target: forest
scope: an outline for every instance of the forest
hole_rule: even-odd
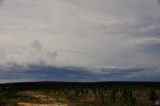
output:
[[[93,82],[87,83],[78,82],[80,83],[72,82],[27,82],[25,83],[16,83],[0,84],[0,106],[41,106],[41,104],[47,104],[44,106],[151,106],[154,102],[154,101],[160,97],[160,83],[156,82]],[[36,105],[31,105],[31,104],[35,104]]]

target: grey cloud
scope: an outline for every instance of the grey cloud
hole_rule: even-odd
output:
[[[30,45],[31,45],[31,48],[32,46],[35,50],[39,51],[42,51],[43,46],[42,46],[38,40],[33,41]]]
[[[95,0],[68,0],[70,1],[62,0],[14,0],[16,1],[5,0],[1,6],[0,11],[0,57],[4,57],[0,61],[0,65],[12,64],[25,65],[35,64],[55,66],[67,66],[69,65],[85,67],[92,69],[97,68],[101,69],[104,67],[105,76],[99,74],[103,70],[97,70],[97,76],[101,80],[100,76],[105,79],[105,77],[112,79],[125,75],[132,75],[138,73],[143,73],[145,69],[137,68],[118,68],[121,67],[137,67],[154,66],[159,67],[159,49],[160,23],[159,7],[156,0],[103,0],[99,1]],[[111,66],[119,67],[110,69],[107,67],[113,67]],[[73,73],[68,75],[72,77],[78,74],[74,75]],[[41,73],[46,74],[43,72],[38,68]],[[87,73],[85,76],[92,75]],[[87,70],[89,71],[94,72],[93,70]],[[73,68],[73,70],[79,70],[74,68]]]
[[[7,57],[6,56],[6,55],[3,50],[3,49],[0,50],[1,52],[0,53],[0,57],[3,58]]]
[[[154,20],[155,21],[153,18],[150,22],[152,23],[148,23],[148,20],[144,21],[144,19],[139,19],[135,21],[136,20],[124,21],[122,19],[122,21],[115,19],[106,19],[102,17],[102,19],[97,19],[96,23],[97,23],[96,29],[103,31],[103,32],[112,34],[114,37],[114,35],[118,36],[122,36],[122,35],[126,37],[134,38],[143,37],[152,37],[154,36],[159,38],[160,37],[160,33],[159,28],[160,30],[160,23],[158,19],[155,24]],[[160,17],[160,16],[156,15],[159,17]]]
[[[157,0],[159,5],[160,5],[160,0]]]
[[[151,42],[145,43],[140,46],[139,45],[139,49],[145,51],[143,52],[148,53],[152,55],[152,56],[156,56],[157,58],[160,56],[160,40],[159,42],[153,41]],[[157,56],[157,55],[158,55],[159,56]]]
[[[0,4],[1,6],[4,0],[0,0]]]
[[[58,55],[58,52],[56,51],[52,52],[48,52],[47,54],[50,59],[55,60]]]
[[[154,37],[152,36],[159,38],[160,38],[160,33],[159,28],[160,30],[160,24],[158,21],[157,24],[151,24],[142,26],[138,28],[139,33],[136,34],[139,36],[150,37]]]

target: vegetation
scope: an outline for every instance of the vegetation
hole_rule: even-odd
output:
[[[75,83],[53,82],[38,82],[36,83],[24,83],[4,84],[0,85],[0,106],[18,106],[18,103],[29,103],[42,104],[46,104],[59,103],[66,104],[66,106],[150,106],[151,103],[160,96],[160,83],[147,83],[125,82],[110,82],[88,83]]]

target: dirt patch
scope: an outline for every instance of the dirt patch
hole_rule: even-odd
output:
[[[41,92],[25,91],[21,92],[19,92],[18,95],[23,96],[35,98],[40,100],[41,102],[50,103],[56,102],[56,100],[52,97],[48,96]]]
[[[19,106],[68,106],[68,105],[64,103],[60,103],[56,101],[53,97],[47,95],[41,92],[27,91],[22,91],[24,92],[19,92],[18,95],[29,97],[35,98],[39,100],[39,102],[33,103],[28,102],[28,103],[24,102],[20,102],[16,104]]]
[[[19,103],[16,105],[21,106],[69,106],[66,104],[59,103],[47,104],[39,104],[27,103]]]

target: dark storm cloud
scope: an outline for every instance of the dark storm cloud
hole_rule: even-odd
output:
[[[6,71],[6,67],[4,70],[2,68],[0,72],[0,77],[1,81],[3,78],[3,80],[8,79],[9,76],[9,79],[21,79],[26,78],[26,79],[30,78],[32,81],[35,80],[49,80],[66,81],[78,81],[84,78],[84,80],[90,79],[90,81],[92,76],[90,76],[91,74],[87,71],[88,69],[81,67],[83,68],[79,67],[58,67],[46,66],[42,64],[43,65],[31,65],[27,67],[29,68],[25,68],[17,65],[13,65],[12,67],[7,70]],[[11,72],[14,71],[14,73]]]
[[[27,68],[16,65],[13,65],[12,68],[8,69],[9,70],[3,69],[5,70],[1,69],[0,74],[0,79],[3,80],[11,79],[15,80],[20,79],[29,79],[33,81],[47,80],[48,81],[54,80],[55,81],[95,81],[116,80],[128,80],[128,79],[132,80],[135,78],[133,77],[128,77],[128,76],[133,74],[134,73],[139,73],[154,72],[155,68],[154,70],[152,70],[145,68],[122,68],[115,68],[105,69],[101,69],[102,72],[100,73],[91,73],[91,70],[84,67],[57,67],[41,65],[31,65],[28,67]],[[155,78],[153,76],[155,75],[146,75],[148,76],[143,76],[142,75],[141,80],[145,78],[151,78],[155,80],[155,81],[158,80],[158,77]],[[14,72],[14,73],[11,72],[15,71]],[[138,78],[137,75],[136,77]]]
[[[118,75],[118,76],[122,75],[126,75],[135,73],[142,72],[146,70],[147,70],[147,68],[133,67],[129,68],[112,68],[104,69],[100,70],[104,73],[102,74],[107,74],[109,76],[114,76]]]

